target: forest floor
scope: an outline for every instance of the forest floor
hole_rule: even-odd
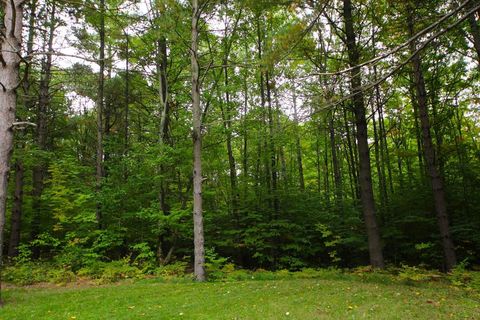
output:
[[[0,311],[0,320],[55,319],[70,320],[109,319],[303,319],[480,319],[480,298],[477,294],[440,283],[431,282],[412,285],[397,283],[382,283],[382,281],[310,279],[260,280],[197,283],[187,282],[160,282],[154,279],[148,280],[126,281],[111,285],[96,286],[86,285],[62,287],[10,287],[5,289],[3,295],[6,304]]]

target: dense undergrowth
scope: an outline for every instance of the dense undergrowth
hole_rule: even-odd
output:
[[[461,264],[450,273],[444,274],[437,271],[416,267],[405,266],[397,267],[390,266],[383,270],[375,270],[368,266],[351,269],[343,269],[333,268],[321,269],[305,268],[298,271],[281,270],[275,271],[270,271],[262,269],[252,270],[240,269],[223,258],[210,258],[207,267],[208,279],[215,282],[253,280],[321,279],[372,282],[387,284],[397,284],[420,285],[433,282],[437,282],[469,291],[480,298],[480,272],[465,269],[465,264]],[[10,284],[18,286],[32,285],[40,283],[47,283],[61,285],[78,282],[88,282],[99,285],[112,283],[127,279],[137,280],[154,278],[159,281],[172,282],[189,282],[194,280],[189,264],[185,262],[177,262],[163,266],[157,266],[147,263],[139,263],[126,258],[121,260],[106,262],[97,261],[86,264],[77,269],[54,262],[39,262],[27,261],[12,263],[6,266],[3,271],[3,280]]]

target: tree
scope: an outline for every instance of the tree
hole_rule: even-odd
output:
[[[449,219],[447,211],[447,206],[443,179],[437,167],[438,156],[436,158],[430,130],[431,128],[427,102],[427,95],[420,56],[416,53],[416,43],[412,41],[410,44],[410,52],[415,55],[412,60],[413,73],[416,92],[416,97],[418,105],[422,136],[422,142],[425,160],[432,187],[438,226],[440,233],[445,261],[445,267],[448,272],[456,265],[457,261],[452,237],[450,233]],[[415,32],[415,10],[410,2],[407,6],[407,24],[409,31],[411,37]]]
[[[191,51],[192,101],[193,125],[193,148],[194,152],[193,175],[193,193],[194,201],[193,208],[194,230],[194,256],[195,260],[194,265],[194,271],[197,281],[206,281],[205,266],[204,231],[203,220],[202,197],[202,182],[203,184],[202,167],[202,111],[200,97],[200,77],[198,53],[199,35],[199,24],[201,12],[198,0],[192,0],[192,6],[193,10],[192,15]]]
[[[352,68],[351,75],[351,88],[354,95],[353,100],[353,105],[356,122],[358,150],[360,167],[359,172],[359,180],[361,195],[362,208],[367,231],[369,244],[370,262],[373,267],[384,268],[384,263],[379,229],[376,217],[371,173],[370,156],[368,141],[368,131],[366,117],[366,109],[364,103],[364,98],[362,90],[361,71],[359,67],[359,50],[357,46],[352,13],[352,5],[351,0],[344,0],[343,12],[348,53],[349,63]]]
[[[0,265],[1,267],[3,256],[3,244],[8,184],[8,176],[13,145],[13,137],[15,125],[15,114],[17,99],[16,89],[19,85],[19,65],[22,57],[18,54],[21,50],[23,22],[23,0],[13,0],[4,3],[3,10],[3,22],[4,26],[0,43],[0,61],[2,65],[0,69],[0,81],[2,90],[0,90]]]

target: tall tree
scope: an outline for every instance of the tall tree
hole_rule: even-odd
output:
[[[21,56],[17,53],[21,52],[23,21],[23,5],[24,1],[20,0],[5,1],[2,6],[3,18],[2,34],[0,38],[0,85],[2,90],[0,90],[0,267],[1,267],[3,256],[3,244],[8,186],[8,176],[13,145],[13,135],[15,123],[15,115],[17,99],[16,90],[19,84],[19,65],[21,61]]]
[[[449,271],[456,265],[457,261],[453,240],[450,231],[449,220],[443,179],[437,166],[438,159],[435,155],[435,149],[432,141],[430,120],[427,102],[427,92],[423,72],[421,59],[419,55],[415,54],[412,60],[413,74],[416,91],[416,97],[421,127],[423,150],[426,164],[432,188],[437,219],[443,250],[446,270]],[[407,6],[407,24],[410,37],[415,33],[416,10],[413,3],[409,2]],[[413,40],[410,44],[410,50],[413,55],[416,51],[416,44]]]
[[[104,111],[104,98],[105,68],[105,17],[106,7],[105,0],[100,0],[99,9],[99,35],[100,39],[99,56],[98,62],[99,66],[97,99],[96,103],[97,121],[97,133],[96,156],[96,187],[97,197],[96,218],[98,226],[101,230],[103,227],[102,206],[102,202],[100,193],[102,188],[103,179],[105,174],[104,165],[104,143],[103,139],[104,133],[103,115]]]
[[[23,204],[25,168],[24,161],[20,157],[16,159],[15,165],[15,181],[14,202],[12,206],[11,226],[10,237],[8,252],[8,256],[12,257],[18,255],[18,248],[21,238],[21,230],[23,211]],[[23,81],[22,85],[23,103],[25,111],[32,109],[33,99],[31,95],[32,80],[31,77],[31,66],[35,34],[35,26],[37,10],[37,1],[30,1],[28,8],[29,14],[29,18],[28,33],[26,49],[26,55],[25,59],[26,63],[23,73]]]
[[[362,208],[367,231],[369,247],[370,262],[373,267],[384,268],[384,262],[379,228],[376,217],[375,207],[372,183],[370,156],[368,141],[368,131],[364,98],[362,89],[361,70],[358,66],[360,62],[360,55],[357,43],[352,12],[352,5],[351,0],[343,0],[343,14],[345,26],[346,42],[348,53],[349,64],[352,69],[351,74],[351,86],[353,97],[353,105],[356,122],[358,150],[360,168],[359,171],[359,179]]]
[[[203,181],[202,170],[202,114],[200,88],[200,75],[198,54],[199,38],[199,23],[201,12],[198,0],[192,0],[192,6],[193,10],[192,15],[191,42],[191,65],[192,87],[192,101],[193,123],[193,150],[194,154],[193,175],[193,199],[194,239],[194,271],[197,281],[206,281],[205,264],[204,234],[202,200],[202,185]]]
[[[48,13],[44,43],[44,50],[46,53],[43,59],[41,67],[41,74],[39,86],[38,106],[36,114],[37,121],[36,134],[36,146],[40,152],[45,152],[47,149],[48,112],[49,110],[51,97],[50,84],[52,76],[52,69],[53,47],[56,25],[56,3],[53,1],[47,4],[46,8]],[[33,205],[34,215],[32,221],[31,239],[35,239],[41,231],[40,229],[42,206],[41,197],[43,192],[46,169],[46,164],[41,160],[33,169]],[[35,250],[35,255],[38,256],[39,252]]]

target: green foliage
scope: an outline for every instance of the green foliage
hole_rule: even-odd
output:
[[[226,265],[229,259],[220,256],[216,253],[214,248],[205,248],[205,267],[207,274],[209,280],[215,280],[224,277],[225,272],[232,271],[232,265]]]
[[[448,274],[447,279],[451,282],[453,286],[464,288],[470,290],[476,291],[477,294],[480,298],[480,276],[479,272],[474,272],[467,270],[467,263],[461,262]]]
[[[334,235],[332,231],[327,228],[329,227],[323,224],[317,224],[316,227],[317,230],[320,231],[321,235],[324,240],[324,244],[328,251],[328,254],[334,264],[336,264],[341,261],[341,258],[339,258],[338,253],[336,249],[338,245],[342,243],[341,237],[338,235]]]
[[[433,279],[437,279],[441,277],[438,272],[436,272],[419,267],[403,265],[400,270],[398,274],[399,279],[408,283],[425,282]]]
[[[186,276],[186,271],[188,264],[187,262],[178,261],[176,262],[171,264],[165,265],[158,267],[155,271],[155,275],[158,276],[163,279],[167,279],[181,278],[185,276]]]

